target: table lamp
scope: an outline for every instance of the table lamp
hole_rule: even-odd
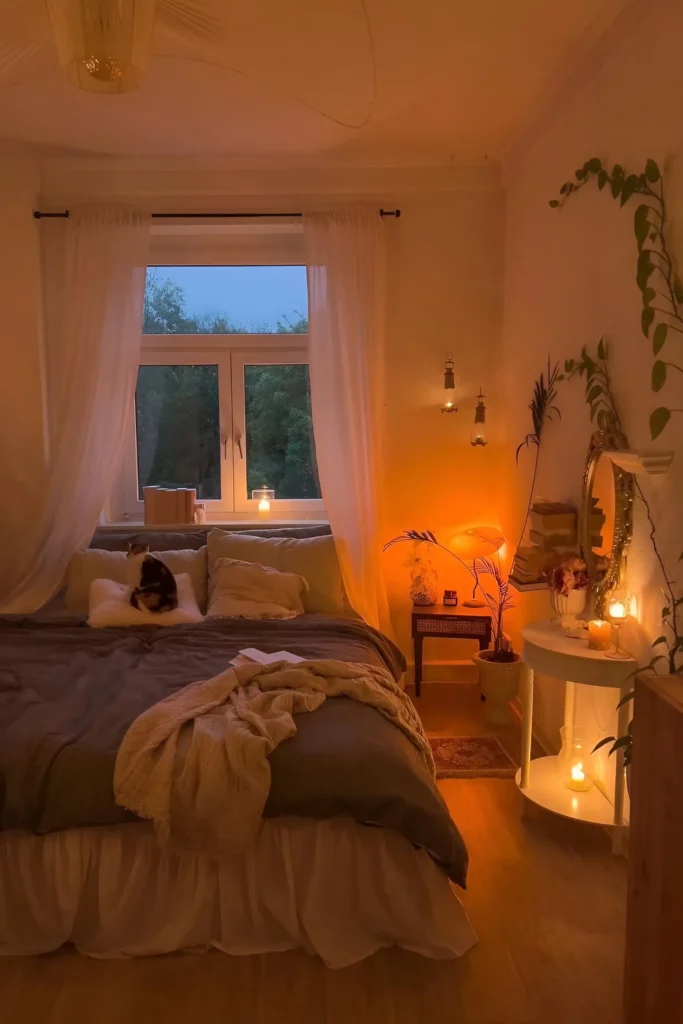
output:
[[[476,572],[475,563],[477,559],[491,557],[502,549],[505,543],[505,538],[498,528],[485,526],[476,526],[459,531],[452,536],[447,545],[464,563],[472,563],[473,568]],[[463,602],[463,607],[474,608],[480,608],[485,606],[485,602],[476,598],[477,583],[475,581],[471,599]]]

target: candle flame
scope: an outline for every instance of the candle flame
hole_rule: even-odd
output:
[[[613,600],[609,606],[609,614],[612,619],[625,619],[628,614],[625,601],[619,600]]]
[[[267,498],[262,498],[259,502],[258,507],[258,511],[266,512],[270,511],[270,502]]]
[[[574,782],[583,782],[585,779],[585,774],[583,770],[582,762],[578,762],[577,764],[571,766],[571,777]]]

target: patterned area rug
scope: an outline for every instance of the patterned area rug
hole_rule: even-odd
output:
[[[429,740],[435,761],[437,778],[460,778],[493,777],[506,778],[515,777],[516,766],[497,738],[493,736],[482,737],[433,737]]]

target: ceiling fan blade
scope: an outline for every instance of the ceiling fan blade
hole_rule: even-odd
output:
[[[190,36],[213,42],[222,41],[225,37],[227,19],[224,2],[220,0],[157,0],[157,23],[169,32],[185,37]]]

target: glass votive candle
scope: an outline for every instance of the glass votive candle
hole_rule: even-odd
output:
[[[576,731],[572,726],[561,728],[562,744],[562,750],[560,756],[561,769],[564,785],[570,790],[576,792],[587,792],[593,786],[592,775],[592,757],[590,744],[587,739]]]
[[[611,648],[612,630],[611,624],[607,621],[598,619],[589,621],[588,626],[588,645],[590,649],[601,651],[606,651]]]

